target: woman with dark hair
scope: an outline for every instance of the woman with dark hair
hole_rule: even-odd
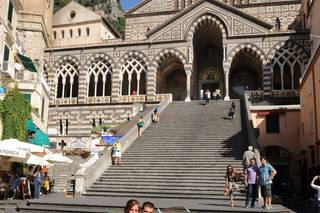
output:
[[[229,196],[230,202],[230,206],[233,207],[234,207],[233,193],[235,190],[239,190],[239,187],[237,183],[236,182],[238,178],[238,175],[235,169],[230,165],[228,167],[227,165],[227,170],[225,178],[225,187],[224,191],[226,196]]]
[[[124,213],[139,213],[140,211],[140,202],[134,199],[132,199],[128,201],[124,209]]]

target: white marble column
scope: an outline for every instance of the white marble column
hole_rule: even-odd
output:
[[[186,72],[187,81],[186,82],[186,88],[187,94],[185,100],[185,102],[190,102],[191,100],[190,96],[191,86],[191,75],[192,73],[190,69],[188,69],[184,72]]]
[[[230,100],[229,93],[229,74],[230,66],[224,66],[224,72],[225,88],[225,92],[224,96],[225,94],[224,100],[226,101]]]

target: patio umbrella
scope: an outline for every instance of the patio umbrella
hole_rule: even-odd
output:
[[[62,153],[50,153],[46,155],[42,158],[50,162],[54,162],[67,163],[71,163],[74,161],[72,160],[71,159],[67,157],[62,155]]]
[[[0,143],[0,158],[1,156],[4,157],[11,157],[21,159],[25,159],[27,155],[27,152],[23,150],[18,149],[17,147],[9,146],[8,145],[4,143],[5,144]]]
[[[28,154],[28,156],[26,162],[28,164],[36,165],[47,166],[51,166],[51,164],[42,157],[31,154]]]
[[[19,150],[26,152],[37,153],[50,153],[49,149],[44,147],[32,144],[26,142],[22,142],[16,139],[8,139],[0,141],[0,146],[7,147],[11,147],[12,149]]]

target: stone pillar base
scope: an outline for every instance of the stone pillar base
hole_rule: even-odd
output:
[[[186,97],[185,102],[191,102],[191,101],[190,97]]]

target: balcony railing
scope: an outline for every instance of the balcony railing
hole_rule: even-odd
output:
[[[165,99],[172,100],[172,95],[170,94],[157,94],[153,95],[138,95],[122,96],[110,97],[112,96],[98,97],[85,97],[84,99],[84,103],[92,105],[97,104],[121,103],[129,103],[127,104],[134,103],[159,102]],[[50,104],[51,105],[74,105],[79,103],[83,103],[83,98],[78,98],[74,97],[76,98],[59,98],[51,99]]]
[[[15,73],[14,64],[13,64],[8,61],[3,61],[0,67],[2,73],[9,74],[12,79],[16,78],[15,77]]]

